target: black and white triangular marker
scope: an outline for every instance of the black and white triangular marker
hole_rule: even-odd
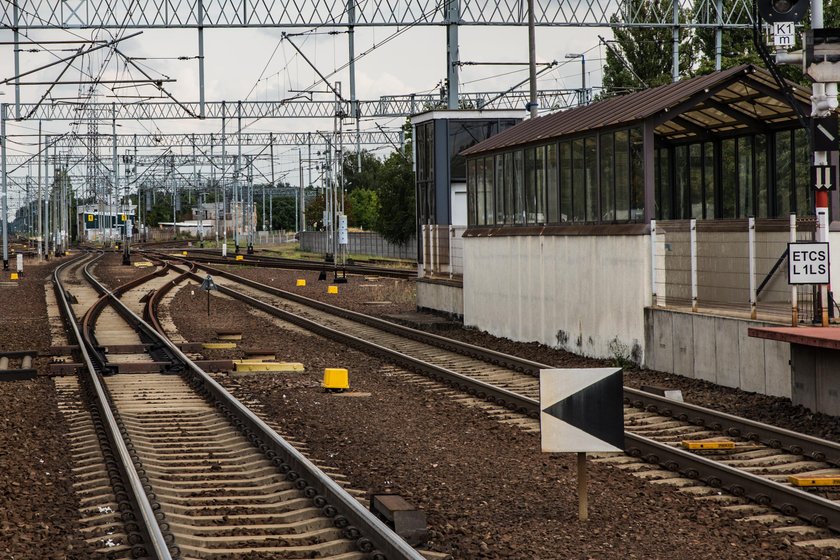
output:
[[[543,369],[540,376],[541,444],[543,452],[622,452],[624,447],[623,391],[622,368],[593,368],[589,369]]]

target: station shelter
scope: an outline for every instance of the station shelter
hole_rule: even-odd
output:
[[[813,240],[815,228],[808,134],[792,103],[810,116],[810,89],[788,82],[786,95],[766,70],[753,65],[741,66],[527,120],[464,150],[467,190],[467,228],[463,237],[463,323],[515,341],[536,341],[592,357],[626,359],[660,370],[772,395],[791,396],[790,348],[782,342],[749,337],[748,328],[790,321],[792,293],[786,279],[785,253],[789,239]],[[807,285],[797,291],[801,321],[813,317],[813,292]],[[831,193],[831,217],[838,216],[838,197]],[[831,260],[837,278],[840,258]]]

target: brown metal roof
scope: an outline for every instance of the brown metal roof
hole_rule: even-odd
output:
[[[730,132],[734,130],[786,125],[797,116],[786,102],[770,74],[762,68],[747,64],[721,71],[593,103],[588,105],[527,120],[463,151],[461,155],[474,155],[562,137],[596,129],[630,124],[658,116],[656,134],[676,140],[694,136],[703,131],[716,132]],[[796,99],[806,107],[810,106],[810,90],[792,82],[788,82]]]

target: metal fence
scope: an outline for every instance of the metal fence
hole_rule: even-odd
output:
[[[349,232],[347,251],[351,254],[410,260],[417,260],[417,244],[414,237],[402,245],[390,243],[377,233],[373,232]],[[303,251],[318,253],[332,253],[331,242],[326,231],[308,231],[300,233],[300,246]]]
[[[791,317],[793,305],[797,302],[799,322],[812,322],[815,317],[815,301],[819,301],[812,286],[790,287],[787,282],[787,246],[790,241],[810,241],[814,239],[816,221],[812,218],[798,219],[786,220],[772,219],[651,221],[651,272],[653,279],[652,305],[662,307],[690,308],[695,310],[748,313],[752,319],[761,314],[764,318],[780,320]]]
[[[467,226],[437,225],[423,225],[421,231],[421,248],[423,257],[419,272],[419,277],[462,277],[464,269],[463,257],[464,253],[462,236]]]

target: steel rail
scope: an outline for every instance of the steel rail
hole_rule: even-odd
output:
[[[167,543],[145,491],[143,482],[138,474],[126,444],[122,437],[115,418],[109,406],[106,391],[101,382],[90,357],[59,276],[60,272],[69,264],[77,264],[78,260],[87,257],[83,254],[77,258],[60,265],[54,270],[53,277],[54,288],[66,323],[77,343],[88,373],[88,378],[96,395],[95,404],[103,420],[103,427],[111,446],[115,451],[115,458],[125,481],[127,483],[128,495],[136,512],[140,515],[140,526],[144,539],[144,544],[150,546],[152,550],[132,551],[135,557],[151,554],[154,560],[171,560],[172,556]]]
[[[206,255],[201,257],[202,262],[223,265],[265,266],[284,269],[323,271],[330,272],[343,270],[350,274],[371,275],[403,279],[411,279],[416,277],[416,270],[411,269],[386,268],[367,265],[349,264],[338,267],[334,264],[321,261],[288,258],[263,255],[245,255],[242,260],[231,260],[230,256],[221,258],[214,249],[200,249],[190,248],[188,252]],[[158,258],[168,258],[172,255],[158,254]]]
[[[688,403],[677,401],[628,387],[624,387],[624,401],[633,406],[727,433],[733,437],[741,437],[798,455],[803,455],[840,467],[840,444],[767,424],[739,417]],[[553,369],[554,366],[543,364],[408,327],[285,291],[217,268],[195,263],[200,268],[273,295],[401,336],[501,366],[537,377],[541,369]],[[191,262],[178,256],[173,258]]]
[[[680,449],[668,446],[630,432],[625,432],[625,449],[630,455],[641,456],[670,470],[683,472],[690,478],[699,478],[714,487],[723,487],[734,495],[746,497],[762,505],[772,506],[787,515],[795,515],[817,526],[840,531],[840,504],[733,468]],[[540,405],[537,401],[474,379],[324,326],[220,285],[220,291],[299,326],[371,353],[497,404],[533,416],[539,415]],[[786,445],[792,453],[801,454],[804,446],[809,446],[811,456],[822,461],[836,460],[839,446],[832,442],[796,433],[791,431],[653,395],[625,387],[625,401],[649,410],[662,407],[662,415],[673,415],[684,421],[692,419],[693,423],[727,431],[731,436],[741,435],[755,441],[769,440],[766,444],[777,448]],[[440,337],[391,323],[292,294],[216,269],[198,264],[198,268],[213,271],[222,276],[271,293],[302,303],[311,302],[320,310],[333,310],[342,317],[361,316],[366,324],[387,323],[389,331],[411,331],[414,340],[426,337],[430,340],[445,342],[448,349],[462,344]],[[491,356],[496,360],[504,359],[504,363],[520,363],[522,373],[533,374],[552,367],[463,343],[462,354],[473,357]],[[199,282],[201,277],[192,273]]]
[[[381,329],[410,339],[435,345],[441,348],[486,361],[518,371],[538,376],[539,370],[553,367],[532,361],[512,356],[485,348],[407,327],[388,321],[322,302],[258,282],[184,257],[166,255],[165,258],[194,264],[199,268],[218,275],[265,292],[348,319]],[[226,264],[235,264],[243,261],[234,261]]]
[[[219,292],[244,302],[265,312],[321,335],[338,341],[373,355],[382,357],[414,371],[420,372],[437,380],[448,380],[464,390],[481,397],[490,399],[498,404],[519,412],[528,413],[529,400],[521,395],[466,376],[363,339],[320,324],[316,322],[276,307],[222,285],[217,285]],[[189,273],[193,279],[200,282],[204,279],[194,273]]]
[[[198,392],[215,400],[218,408],[255,445],[309,498],[329,517],[334,518],[334,523],[343,530],[346,538],[353,540],[362,552],[371,553],[374,560],[424,560],[422,556],[365,508],[359,502],[272,429],[189,358],[173,343],[130,309],[111,291],[102,286],[112,300],[112,305],[123,309],[123,313],[132,317],[132,323],[165,346],[186,368],[184,374]]]

